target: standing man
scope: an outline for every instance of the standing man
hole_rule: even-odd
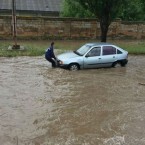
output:
[[[46,60],[47,60],[52,63],[52,67],[55,68],[56,66],[56,59],[53,49],[54,49],[53,45],[54,47],[54,42],[52,42],[50,47],[46,50],[45,55]]]

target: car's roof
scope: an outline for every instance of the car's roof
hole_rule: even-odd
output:
[[[92,47],[95,46],[99,46],[97,47],[102,46],[109,46],[107,45],[112,46],[113,46],[122,51],[127,51],[118,46],[110,43],[100,42],[92,42],[90,43],[86,43],[86,45],[88,45]]]
[[[98,46],[110,45],[114,45],[110,43],[100,42],[92,42],[90,43],[86,43],[86,45],[95,46],[97,45]]]

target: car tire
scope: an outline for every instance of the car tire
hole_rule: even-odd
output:
[[[74,63],[75,64],[70,64],[69,66],[69,70],[72,71],[76,71],[80,69],[79,65]]]
[[[118,62],[114,62],[112,65],[112,67],[116,67],[117,63]]]
[[[126,65],[126,63],[122,62],[120,63],[122,67],[125,67]]]

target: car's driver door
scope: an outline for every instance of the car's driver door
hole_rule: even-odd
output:
[[[95,47],[91,49],[84,57],[84,68],[98,68],[100,64],[101,56],[100,58],[101,51],[101,47]]]

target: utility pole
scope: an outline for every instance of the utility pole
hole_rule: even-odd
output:
[[[11,25],[12,31],[12,35],[14,43],[13,45],[8,47],[8,50],[16,50],[16,49],[20,50],[24,50],[26,48],[23,46],[21,46],[17,44],[17,37],[16,22],[16,0],[11,0],[12,4],[11,2],[12,8],[12,20]]]
[[[16,0],[12,0],[12,28],[13,38],[14,44],[12,48],[15,49],[19,49],[19,45],[17,45],[16,31]]]

